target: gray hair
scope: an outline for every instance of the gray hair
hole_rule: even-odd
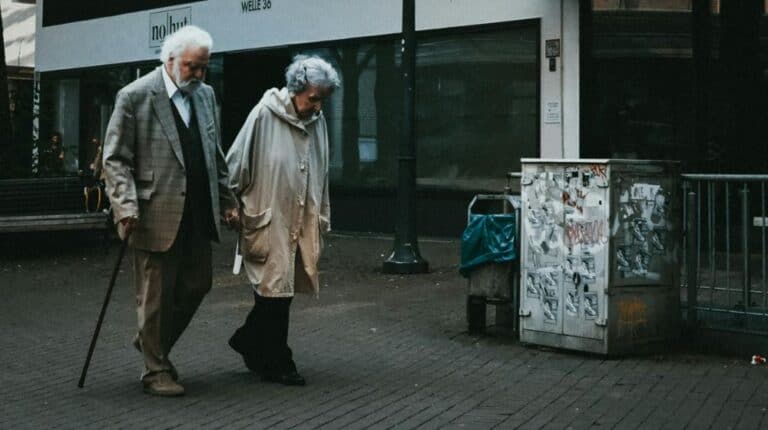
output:
[[[172,58],[176,58],[189,48],[205,48],[209,53],[212,49],[213,43],[212,39],[209,33],[196,26],[190,25],[186,25],[165,38],[161,50],[160,59],[163,63],[167,63]]]
[[[292,63],[286,68],[286,86],[291,94],[302,93],[309,85],[327,88],[332,90],[340,87],[340,80],[337,72],[328,62],[318,56],[296,55],[293,59]]]

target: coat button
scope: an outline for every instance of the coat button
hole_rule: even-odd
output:
[[[180,195],[183,196],[187,195],[186,194],[185,191],[181,191]]]

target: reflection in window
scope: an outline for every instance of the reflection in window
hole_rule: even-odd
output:
[[[692,7],[692,0],[593,0],[593,7],[595,11],[626,10],[651,11],[661,11],[672,12],[691,11]]]
[[[692,9],[692,0],[592,0],[593,6],[593,10],[598,11],[627,10],[670,12],[690,12]],[[713,14],[720,14],[722,0],[710,0],[711,10]],[[768,0],[763,0],[764,4],[764,13],[768,15]],[[739,2],[744,0],[735,0]]]
[[[417,51],[416,96],[416,123],[418,162],[417,182],[421,185],[460,189],[503,189],[505,172],[520,170],[520,157],[538,156],[538,93],[539,69],[537,63],[538,25],[534,23],[502,31],[454,32],[450,36],[444,35],[420,37]]]
[[[119,89],[136,79],[154,70],[160,65],[158,60],[135,65],[122,65],[79,71],[42,74],[41,83],[40,140],[37,146],[40,154],[38,175],[45,176],[74,175],[81,171],[86,175],[104,139],[106,129],[114,107],[115,98]],[[222,62],[220,56],[213,56],[211,60],[206,80],[220,94]],[[55,134],[60,141],[63,151],[63,160],[59,162],[49,156],[51,140]]]
[[[342,86],[322,105],[329,131],[330,161],[330,179],[333,184],[355,187],[388,187],[394,185],[396,177],[396,152],[400,137],[399,127],[401,107],[400,59],[395,40],[382,40],[374,43],[350,44],[312,50],[300,50],[293,53],[315,54],[328,59],[338,71],[342,80]]]
[[[768,69],[765,45],[767,22],[762,13],[763,0],[752,2],[735,0],[709,3],[718,15],[694,23],[689,13],[641,13],[632,11],[596,10],[591,20],[591,41],[590,76],[582,76],[582,83],[588,85],[588,91],[582,93],[582,131],[588,134],[581,141],[581,157],[608,157],[669,159],[682,161],[684,170],[694,172],[764,172],[767,149],[761,141],[753,139],[765,122],[765,95],[768,88]],[[697,34],[710,35],[709,47],[696,54],[691,43]],[[697,60],[707,61],[708,66],[697,70]],[[703,79],[700,88],[694,87],[696,75]],[[738,141],[739,151],[729,150]],[[705,115],[700,118],[696,117],[697,110]]]
[[[0,178],[16,178],[29,176],[31,172],[31,161],[32,149],[31,145],[33,85],[32,77],[20,74],[8,77],[8,87],[10,123],[10,130],[0,146]]]
[[[533,23],[511,29],[457,33],[450,36],[425,34],[418,36],[416,86],[416,131],[418,184],[453,189],[502,189],[506,172],[519,169],[519,158],[538,155],[538,67],[537,63],[538,25]],[[323,107],[329,127],[331,180],[333,184],[355,187],[391,187],[395,185],[397,168],[396,156],[401,137],[402,90],[398,39],[367,43],[353,43],[301,52],[318,54],[330,59],[341,75],[342,86]]]
[[[591,49],[593,75],[582,77],[590,89],[581,102],[588,105],[583,114],[583,127],[590,135],[581,141],[581,156],[587,158],[625,158],[686,160],[697,153],[692,139],[693,109],[691,45],[690,13],[655,13],[596,10],[599,1],[595,0],[596,11],[593,17]],[[616,10],[618,2],[601,1],[605,5],[611,2]],[[677,2],[682,9],[683,2]]]
[[[721,4],[722,0],[710,0],[711,2],[711,12],[714,14],[719,14],[721,9]],[[768,0],[764,0],[764,5],[763,9],[764,11],[764,15],[768,15]]]

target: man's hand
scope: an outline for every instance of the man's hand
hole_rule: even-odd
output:
[[[123,228],[124,236],[124,240],[127,240],[135,229],[138,220],[135,216],[131,216],[123,218],[120,222]]]
[[[238,230],[240,229],[240,219],[239,208],[230,208],[225,211],[223,219],[224,221],[230,228]]]

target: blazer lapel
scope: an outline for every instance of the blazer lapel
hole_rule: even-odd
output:
[[[212,135],[209,131],[208,126],[213,122],[210,116],[211,112],[206,103],[203,97],[204,89],[200,87],[197,91],[193,92],[191,99],[196,117],[200,134],[201,142],[203,146],[203,150],[206,161],[206,166],[215,165],[212,164],[211,149],[215,147],[215,143],[212,139]]]
[[[158,119],[179,162],[184,168],[184,159],[180,139],[171,108],[171,102],[167,95],[160,66],[156,70],[157,75],[156,80],[156,84],[153,90],[154,95],[152,101],[153,108]]]

